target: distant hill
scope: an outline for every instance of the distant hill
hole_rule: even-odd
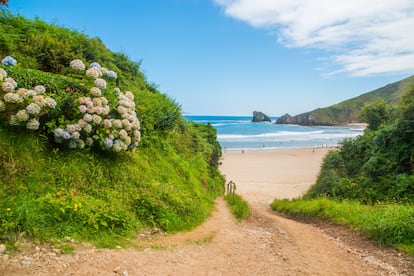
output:
[[[367,103],[373,102],[379,99],[383,99],[386,103],[393,104],[398,104],[400,101],[402,96],[408,89],[414,85],[414,76],[412,76],[397,82],[392,83],[378,89],[328,107],[316,109],[312,111],[293,116],[286,114],[280,117],[275,123],[282,124],[318,125],[333,125],[353,123],[361,123],[362,121],[359,117],[361,108]]]

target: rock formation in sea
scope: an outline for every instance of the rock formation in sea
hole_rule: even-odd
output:
[[[253,117],[252,122],[271,122],[271,118],[267,115],[262,112],[258,111],[254,111],[253,113]]]

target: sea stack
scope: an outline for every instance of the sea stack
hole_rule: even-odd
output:
[[[271,118],[267,115],[262,112],[258,111],[254,111],[253,113],[253,117],[252,122],[271,122]]]

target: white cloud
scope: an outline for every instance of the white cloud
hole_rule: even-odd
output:
[[[345,1],[327,0],[213,0],[223,8],[226,15],[244,21],[257,28],[265,28],[272,31],[276,30],[279,43],[289,47],[305,47],[322,49],[328,52],[334,65],[341,67],[330,74],[344,73],[356,76],[362,76],[378,74],[414,72],[414,0],[349,0]]]

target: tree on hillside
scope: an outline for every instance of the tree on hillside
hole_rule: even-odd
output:
[[[390,117],[391,115],[390,109],[386,102],[385,101],[381,99],[373,103],[369,103],[365,105],[364,106],[361,110],[361,116],[360,114],[361,119],[368,123],[368,128],[372,130],[377,130],[381,124],[385,123]]]

